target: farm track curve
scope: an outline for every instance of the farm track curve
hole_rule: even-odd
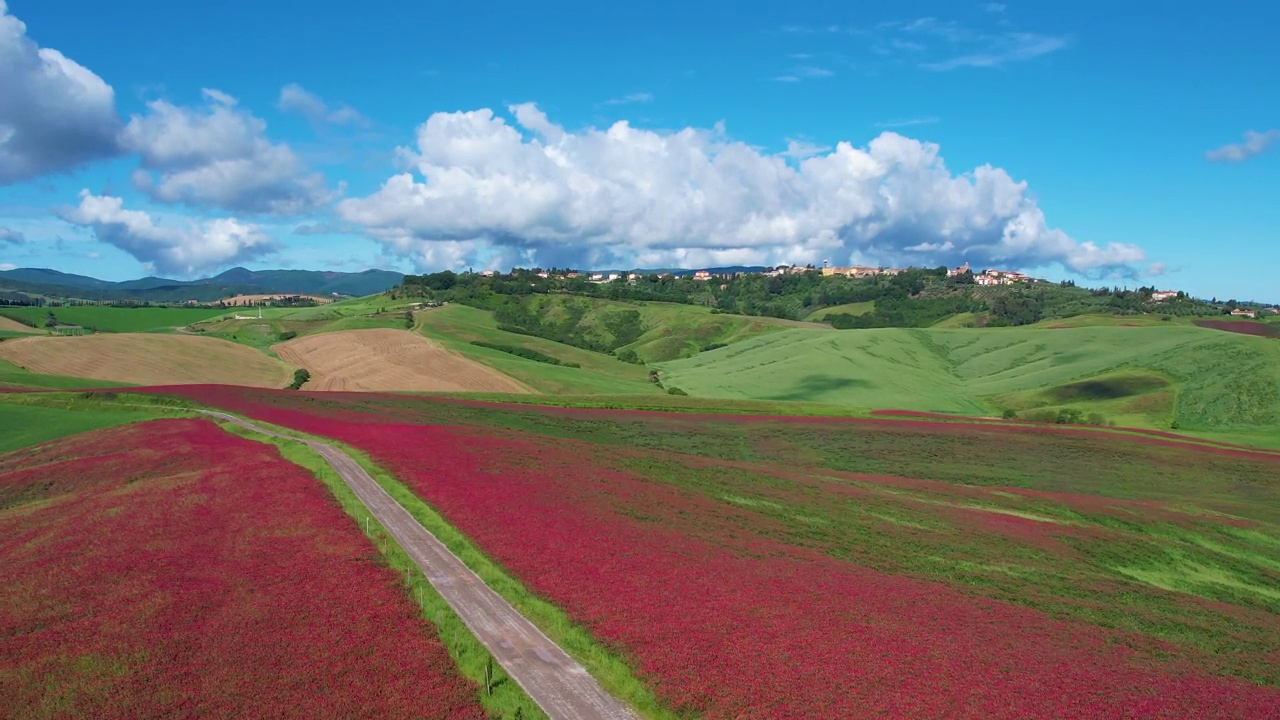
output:
[[[432,585],[503,668],[552,720],[585,720],[589,718],[636,720],[636,715],[605,691],[585,669],[492,589],[394,499],[346,453],[325,442],[283,435],[224,412],[199,411],[263,435],[301,442],[320,454],[413,560]]]

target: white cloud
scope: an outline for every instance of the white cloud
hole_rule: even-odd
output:
[[[265,136],[266,123],[249,113],[235,108],[236,100],[221,91],[205,89],[206,106],[200,108],[180,107],[163,100],[149,102],[147,115],[134,115],[120,136],[123,147],[140,154],[142,167],[134,175],[135,185],[158,201],[228,209],[232,211],[287,215],[305,212],[330,201],[333,196],[327,189],[322,174],[311,173],[287,145],[271,143]]]
[[[831,146],[827,145],[820,145],[806,140],[787,138],[787,149],[781,154],[795,160],[800,160],[820,154],[831,150]]]
[[[418,128],[416,148],[399,150],[409,169],[388,179],[374,195],[340,202],[337,213],[383,243],[390,252],[411,258],[424,268],[494,259],[500,264],[527,259],[543,264],[654,266],[722,261],[764,263],[830,260],[841,264],[854,256],[929,265],[966,260],[1028,267],[1056,263],[1077,272],[1131,267],[1145,260],[1143,250],[1131,245],[1081,243],[1049,225],[1023,182],[1015,182],[1004,170],[985,165],[955,177],[944,165],[938,147],[886,131],[861,149],[845,141],[791,166],[783,155],[771,155],[726,137],[721,128],[660,132],[635,128],[628,123],[570,132],[551,123],[534,105],[511,107],[517,126],[488,110],[434,114]]]
[[[62,210],[59,215],[67,222],[92,229],[98,240],[124,250],[149,267],[149,271],[190,276],[200,272],[268,254],[277,250],[280,244],[255,225],[244,223],[232,218],[213,219],[200,222],[186,221],[184,227],[171,227],[162,225],[146,212],[125,209],[121,198],[95,195],[83,189],[79,206]]]
[[[652,101],[654,97],[651,93],[645,92],[637,92],[608,100],[603,104],[610,105],[622,105],[648,103]]]
[[[40,47],[26,35],[26,25],[8,13],[6,1],[0,0],[0,184],[11,183],[48,173],[68,170],[85,163],[118,154],[116,136],[120,122],[115,110],[113,89],[94,73],[53,49]]]
[[[17,266],[11,263],[0,263],[0,271],[7,271],[16,269]]]
[[[795,74],[803,78],[808,78],[812,79],[833,77],[835,73],[829,69],[811,66],[806,66],[798,69]]]
[[[21,232],[9,229],[10,228],[0,227],[0,245],[21,245],[26,243],[25,235]]]
[[[277,105],[282,112],[295,112],[303,115],[315,123],[328,123],[336,125],[349,125],[366,127],[371,123],[360,113],[347,105],[331,108],[316,95],[306,90],[297,84],[289,84],[282,88]]]
[[[993,2],[982,3],[982,9],[988,13],[1001,14],[1006,11],[1007,7],[1004,3]]]
[[[803,66],[794,69],[789,73],[771,78],[777,82],[796,83],[808,79],[820,79],[832,77],[835,73],[829,69],[813,66]]]
[[[923,17],[906,21],[889,21],[878,24],[872,36],[871,52],[893,62],[906,62],[930,71],[948,71],[960,68],[994,68],[1017,62],[1029,61],[1066,48],[1070,40],[1064,36],[1019,30],[1003,17],[1004,5],[997,3],[988,3],[982,7],[991,17],[986,28],[971,27],[954,20],[944,20],[934,17]]]
[[[897,119],[875,123],[876,127],[883,128],[897,128],[939,123],[941,119],[935,116],[928,116],[926,117]]]
[[[328,224],[321,222],[322,223],[305,224],[295,227],[293,234],[302,236],[328,234],[336,230]]]
[[[948,71],[963,67],[986,68],[997,67],[1009,63],[1034,59],[1067,47],[1068,43],[1066,38],[1022,32],[1010,32],[993,39],[989,42],[988,46],[979,51],[955,56],[941,61],[922,63],[921,68],[938,71]]]
[[[1234,144],[1228,144],[1206,153],[1205,158],[1212,162],[1238,163],[1263,153],[1275,142],[1280,139],[1280,129],[1272,129],[1261,133],[1250,130],[1245,133],[1242,142]]]

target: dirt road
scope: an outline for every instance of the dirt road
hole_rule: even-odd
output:
[[[292,438],[306,444],[322,456],[421,569],[429,581],[497,661],[551,719],[615,719],[635,720],[636,716],[619,701],[603,690],[587,671],[488,586],[375,482],[350,456],[325,442]],[[286,437],[247,421],[225,413],[201,411],[267,436]]]

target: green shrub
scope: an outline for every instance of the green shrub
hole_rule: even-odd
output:
[[[297,332],[292,330],[287,330],[279,333],[278,337],[281,342],[289,340],[297,337]]]
[[[687,396],[689,394],[678,387],[674,387],[667,388],[667,393],[671,395],[683,396]]]
[[[309,381],[311,377],[309,371],[305,369],[297,369],[294,373],[294,377],[293,382],[285,389],[299,390],[305,383]]]
[[[1002,414],[1002,419],[1013,419],[1017,418],[1017,411],[1011,409],[1005,409]]]
[[[472,345],[502,352],[538,362],[572,368],[581,368],[580,364],[575,362],[567,362],[532,349],[516,346],[478,341],[471,341]]]

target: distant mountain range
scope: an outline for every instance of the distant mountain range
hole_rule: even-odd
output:
[[[400,283],[403,277],[402,273],[380,270],[369,270],[357,273],[298,270],[274,270],[252,271],[239,266],[212,277],[194,280],[181,280],[153,277],[121,282],[114,282],[42,268],[21,268],[0,272],[0,294],[18,293],[90,300],[172,302],[191,300],[206,302],[239,294],[291,294],[361,296],[382,292]]]

